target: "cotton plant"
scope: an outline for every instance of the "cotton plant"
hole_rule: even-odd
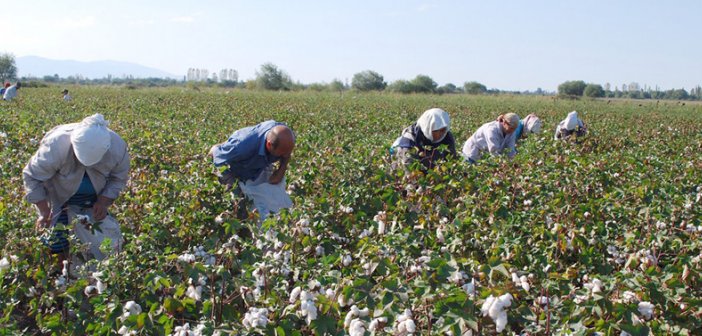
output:
[[[359,319],[354,319],[350,324],[348,328],[348,332],[350,336],[362,336],[364,335],[366,330],[365,327],[365,322]]]
[[[266,327],[269,323],[268,316],[269,312],[267,308],[263,308],[249,307],[248,311],[246,312],[242,321],[242,325],[249,330],[254,329],[262,329]]]
[[[189,323],[186,323],[180,326],[175,326],[174,331],[171,335],[172,336],[203,336],[203,332],[204,326],[202,328],[198,328],[199,326],[192,330]]]
[[[512,280],[515,285],[518,286],[522,287],[526,292],[529,292],[530,288],[530,284],[526,275],[518,276],[517,272],[512,272],[511,277],[512,275]]]
[[[378,235],[382,235],[385,234],[387,216],[385,211],[380,211],[374,216],[373,220],[378,224],[377,231]]]
[[[640,314],[647,320],[651,319],[653,317],[654,311],[655,306],[651,303],[647,301],[643,301],[638,303],[638,307],[637,307]]]
[[[317,299],[313,293],[300,287],[295,287],[289,294],[288,302],[291,304],[299,303],[299,308],[297,312],[297,315],[305,319],[306,323],[309,325],[315,320],[317,319],[318,313],[317,307],[314,305]]]
[[[396,316],[394,327],[394,331],[401,334],[406,334],[404,333],[411,334],[416,332],[416,325],[412,315],[412,311],[408,308],[401,314]]]
[[[369,309],[367,308],[359,309],[356,305],[352,305],[345,317],[344,324],[343,326],[348,330],[349,335],[357,335],[359,336],[364,334],[366,326],[364,321],[360,320],[359,317],[367,317],[369,314]]]
[[[496,330],[498,333],[503,331],[508,321],[508,317],[505,308],[510,307],[512,302],[512,296],[510,293],[506,293],[498,297],[495,297],[492,295],[489,296],[483,304],[481,308],[481,312],[483,317],[489,316],[492,319],[496,326]]]
[[[136,330],[132,330],[132,329],[125,325],[124,325],[120,327],[120,328],[117,332],[117,334],[127,336],[138,335],[138,333]]]
[[[340,209],[340,211],[346,214],[352,214],[354,212],[354,208],[350,206],[347,206],[341,205],[339,209]]]
[[[370,322],[368,326],[368,331],[372,334],[370,335],[375,335],[377,331],[381,331],[381,330],[387,323],[387,317],[381,316],[379,317],[373,318]]]
[[[9,259],[8,261],[7,257],[2,257],[4,258],[0,259],[0,272],[3,272],[9,269],[10,269],[11,265]]]
[[[128,301],[123,307],[123,311],[122,318],[123,320],[128,318],[129,317],[134,315],[138,315],[142,313],[142,309],[140,305],[134,301]]]

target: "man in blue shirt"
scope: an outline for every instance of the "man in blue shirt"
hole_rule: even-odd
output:
[[[213,146],[210,151],[213,158],[214,166],[221,167],[227,165],[228,167],[219,178],[221,183],[226,185],[228,189],[232,188],[235,182],[239,182],[235,193],[241,192],[254,201],[254,205],[261,211],[261,217],[265,218],[269,212],[277,212],[282,205],[293,205],[285,192],[284,176],[295,144],[295,135],[287,125],[271,120],[259,124],[235,131],[226,142]],[[274,170],[272,165],[278,161],[278,168]],[[280,194],[281,190],[284,195]]]

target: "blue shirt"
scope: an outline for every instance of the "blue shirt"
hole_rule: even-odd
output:
[[[245,181],[256,178],[269,165],[280,160],[280,158],[272,155],[265,149],[266,135],[269,130],[276,126],[285,124],[277,122],[273,120],[268,120],[257,125],[240,129],[236,131],[230,136],[226,142],[216,146],[213,154],[214,164],[219,167],[228,164],[231,172],[241,181]]]
[[[517,128],[515,131],[515,139],[518,140],[519,140],[522,134],[524,125],[522,120],[520,120]]]

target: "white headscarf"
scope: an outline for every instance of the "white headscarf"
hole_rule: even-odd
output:
[[[578,119],[577,112],[573,111],[569,113],[564,121],[565,121],[564,125],[566,130],[571,131],[575,129],[578,125]]]
[[[530,114],[524,119],[523,123],[524,127],[524,134],[533,133],[539,133],[541,132],[542,122],[535,114]]]
[[[425,137],[434,143],[441,142],[448,133],[450,122],[450,118],[447,112],[441,109],[437,108],[433,108],[424,112],[420,117],[417,122],[417,124],[420,128]],[[433,139],[432,131],[438,130],[443,128],[447,129],[443,136],[439,139]]]
[[[107,127],[108,123],[100,113],[84,118],[81,122],[71,133],[70,139],[73,146],[74,153],[79,161],[85,166],[91,166],[99,162],[110,147],[111,141],[111,137]]]

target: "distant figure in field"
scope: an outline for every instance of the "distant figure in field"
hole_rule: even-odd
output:
[[[576,111],[573,111],[568,114],[566,118],[558,124],[556,130],[554,138],[556,140],[564,140],[569,138],[574,134],[576,138],[584,136],[587,132],[587,128],[583,121],[579,118]]]
[[[219,181],[229,189],[236,183],[234,193],[240,196],[242,194],[253,201],[254,205],[259,211],[262,221],[271,213],[277,213],[283,208],[288,208],[292,206],[292,202],[286,191],[285,175],[295,144],[295,136],[293,132],[287,125],[271,120],[256,125],[240,129],[234,132],[226,142],[213,146],[210,150],[215,167],[229,167],[219,175]],[[246,210],[241,201],[238,214],[240,218],[247,216]],[[277,169],[272,165],[278,161]]]
[[[450,155],[456,157],[455,140],[450,130],[450,118],[447,112],[438,108],[433,108],[424,112],[417,121],[417,122],[407,127],[402,131],[401,136],[397,138],[391,146],[391,150],[400,164],[405,165],[416,159],[427,168],[432,169],[438,160],[443,159]],[[446,148],[439,148],[443,145]]]
[[[2,87],[1,89],[0,87],[0,97],[3,97],[5,92],[7,88],[11,86],[12,85],[8,82],[5,82],[3,86]]]
[[[18,93],[18,91],[21,87],[21,84],[22,83],[18,82],[14,85],[10,86],[6,88],[3,94],[3,100],[10,101],[16,97],[17,97]]]
[[[515,137],[516,141],[527,138],[529,134],[537,134],[541,132],[542,128],[542,122],[539,117],[534,114],[530,114],[522,120],[520,120],[517,128],[515,131]]]
[[[68,89],[64,89],[62,93],[63,95],[63,100],[66,101],[71,101],[72,99],[72,98],[69,93]]]
[[[494,121],[483,124],[464,144],[462,151],[462,156],[471,163],[475,163],[482,157],[483,153],[487,152],[495,156],[505,154],[511,159],[516,153],[515,145],[516,141],[516,136],[515,132],[519,125],[520,117],[513,113],[509,113],[501,115]]]
[[[100,260],[105,256],[99,247],[105,238],[110,238],[113,251],[120,251],[123,240],[119,224],[108,212],[109,207],[125,187],[129,176],[130,160],[125,141],[118,135],[107,127],[108,123],[101,114],[95,114],[84,119],[79,123],[66,124],[55,127],[44,136],[37,151],[24,168],[23,175],[26,200],[35,205],[39,214],[36,224],[36,230],[52,227],[51,236],[45,242],[53,254],[62,254],[68,251],[69,245],[67,227],[77,219],[79,223],[72,228],[80,241],[89,244],[89,251],[93,257]],[[99,226],[93,232],[90,226]]]

